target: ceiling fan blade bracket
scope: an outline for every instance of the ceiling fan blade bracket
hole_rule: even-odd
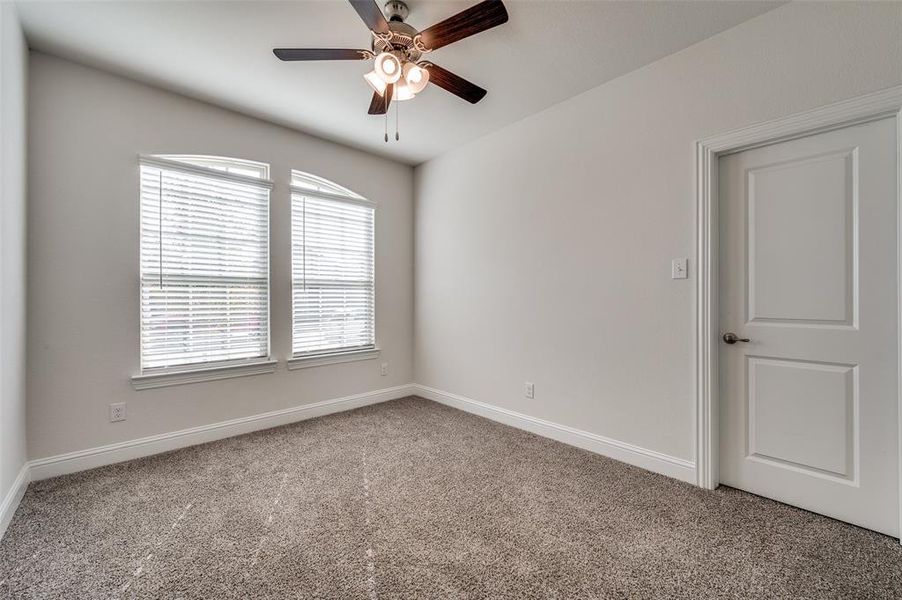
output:
[[[372,48],[373,46],[374,55],[392,48],[393,34],[390,32],[386,33],[382,33],[375,31],[370,31],[373,37]]]
[[[432,49],[426,46],[423,42],[420,34],[418,33],[413,39],[413,47],[417,50],[422,54],[426,54],[432,52]]]

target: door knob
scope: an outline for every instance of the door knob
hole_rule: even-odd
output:
[[[732,345],[738,342],[750,342],[750,338],[739,338],[734,332],[728,332],[723,335],[723,341],[728,344]]]

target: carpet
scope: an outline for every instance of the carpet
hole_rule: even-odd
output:
[[[0,545],[0,596],[16,598],[254,598],[630,598],[902,598],[902,547],[891,538],[733,489],[708,491],[418,398],[408,398],[31,484]]]

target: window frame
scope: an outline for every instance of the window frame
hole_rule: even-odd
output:
[[[295,354],[294,348],[294,327],[295,305],[294,299],[295,279],[294,235],[292,230],[289,237],[290,264],[291,324],[290,347],[286,364],[288,370],[294,370],[333,364],[376,359],[382,354],[378,344],[376,298],[377,294],[376,237],[378,210],[378,203],[330,180],[306,172],[292,169],[289,186],[290,226],[293,227],[295,215],[294,200],[295,195],[362,206],[372,210],[372,305],[371,316],[372,343],[367,345],[340,349],[325,349]],[[325,191],[322,187],[330,188]]]
[[[131,377],[132,386],[137,390],[274,372],[279,362],[272,355],[272,244],[271,230],[273,181],[269,178],[269,165],[261,162],[208,155],[162,155],[138,155],[137,171],[139,207],[138,230],[138,277],[139,373]],[[264,355],[254,357],[209,361],[152,367],[144,367],[143,342],[144,344],[141,268],[143,249],[141,229],[141,168],[145,166],[248,184],[267,189],[267,212],[265,236],[266,242],[266,351]],[[261,177],[256,177],[209,166],[213,161],[227,167],[230,163],[245,170],[257,169]]]

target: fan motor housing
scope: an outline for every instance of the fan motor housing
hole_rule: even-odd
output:
[[[375,54],[383,52],[394,52],[399,53],[408,60],[414,62],[420,58],[422,53],[415,47],[414,38],[419,33],[416,29],[404,22],[409,13],[407,5],[402,0],[389,0],[385,5],[384,11],[388,21],[389,33],[384,34],[374,33],[372,49]]]

